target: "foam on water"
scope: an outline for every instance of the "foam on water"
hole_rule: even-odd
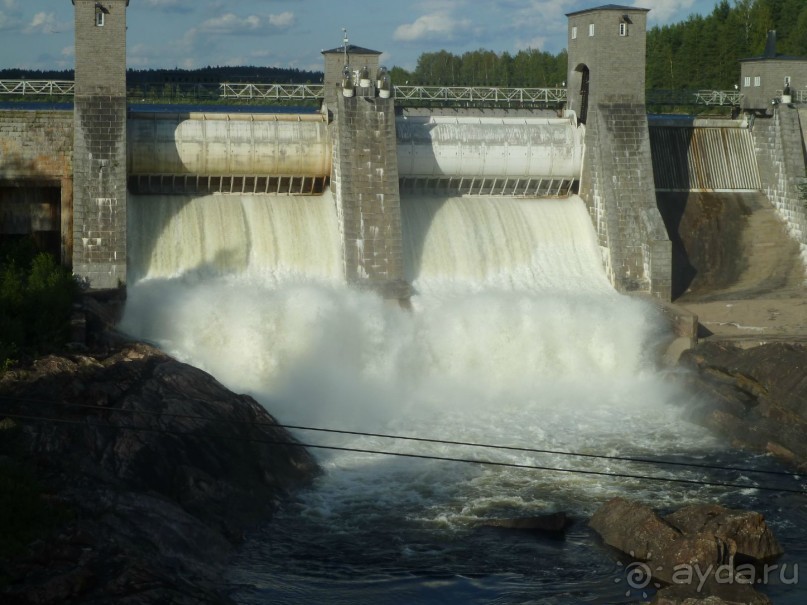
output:
[[[122,328],[138,337],[158,342],[171,353],[210,372],[234,391],[252,393],[283,423],[569,451],[654,455],[675,452],[701,453],[715,447],[712,439],[683,419],[678,404],[684,396],[657,371],[652,354],[663,331],[653,307],[613,292],[604,275],[595,235],[582,200],[521,200],[501,198],[415,198],[402,201],[407,276],[415,287],[414,312],[403,312],[369,293],[350,290],[339,282],[338,228],[331,199],[213,196],[202,198],[134,198],[132,226],[137,272],[143,279],[131,287]],[[304,514],[327,517],[333,524],[350,524],[355,515],[386,517],[394,510],[427,523],[457,527],[498,507],[588,510],[600,499],[630,489],[649,489],[647,484],[574,474],[472,466],[315,450],[327,472],[303,499]],[[300,433],[305,442],[588,470],[630,470],[644,475],[648,469],[568,458],[356,437],[337,437]],[[685,498],[686,494],[657,488],[669,500]]]

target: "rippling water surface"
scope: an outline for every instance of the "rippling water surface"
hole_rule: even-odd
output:
[[[770,459],[734,452],[686,419],[696,395],[684,391],[670,373],[656,367],[656,353],[665,336],[662,321],[649,304],[614,293],[603,272],[600,251],[581,200],[527,200],[480,198],[411,198],[402,202],[407,274],[416,291],[410,313],[341,284],[338,227],[331,197],[301,199],[264,196],[133,198],[129,234],[138,281],[130,290],[123,327],[134,335],[159,342],[167,351],[210,372],[235,391],[252,393],[284,424],[558,451],[733,466],[776,467]],[[605,475],[601,473],[754,484],[749,473],[707,471],[632,462],[296,430],[301,441],[343,448],[313,450],[324,471],[311,487],[284,504],[271,524],[249,535],[227,575],[238,603],[640,603],[643,592],[627,585],[624,561],[598,544],[585,521],[602,502],[617,495],[640,499],[663,511],[694,502],[711,502],[763,511],[788,552],[781,564],[806,560],[807,514],[803,497]],[[563,540],[483,527],[486,518],[536,515],[565,510],[575,520]],[[366,449],[544,467],[540,470],[376,455]],[[805,592],[796,585],[767,586],[776,603],[803,605]]]

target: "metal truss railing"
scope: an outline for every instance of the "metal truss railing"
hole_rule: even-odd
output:
[[[73,81],[46,80],[0,80],[0,95],[34,95],[59,96],[74,95],[75,85]]]
[[[130,87],[129,98],[157,101],[162,100],[213,100],[226,99],[248,101],[315,101],[324,98],[324,86],[320,84],[202,83],[149,83]],[[396,101],[400,105],[446,104],[475,105],[560,106],[567,101],[567,90],[563,88],[538,88],[415,86],[403,85],[394,87]],[[647,90],[646,101],[647,105],[675,105],[738,106],[744,96],[738,91],[702,90]],[[55,80],[0,80],[0,95],[17,96],[69,96],[75,93],[75,82]],[[794,102],[807,103],[807,90],[794,91]]]
[[[395,98],[399,103],[404,101],[426,103],[455,103],[484,104],[559,105],[566,101],[567,93],[566,88],[517,88],[495,87],[453,87],[431,86],[395,86]]]
[[[324,98],[324,86],[307,84],[281,84],[223,83],[219,85],[221,98],[246,99],[289,100],[315,100]]]
[[[654,105],[691,106],[695,105],[718,106],[739,106],[744,95],[738,91],[704,90],[669,90],[653,89],[646,92],[646,105]]]

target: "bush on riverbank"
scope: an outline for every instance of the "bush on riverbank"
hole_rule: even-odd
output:
[[[65,343],[69,335],[70,317],[73,302],[79,290],[78,285],[69,270],[59,265],[52,255],[38,251],[30,239],[7,243],[0,250],[0,374],[22,356],[52,351]]]

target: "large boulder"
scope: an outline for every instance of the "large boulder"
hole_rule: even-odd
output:
[[[687,506],[665,517],[665,521],[686,535],[705,534],[735,543],[735,554],[748,559],[763,561],[780,556],[783,550],[761,514],[750,511],[731,510],[718,505],[704,504]]]
[[[731,440],[734,444],[751,450],[773,454],[801,471],[807,470],[807,385],[807,345],[777,343],[742,349],[721,342],[705,342],[682,354],[679,364],[690,370],[681,376],[701,397],[702,404],[694,413],[694,419]]]
[[[597,510],[590,521],[590,525],[602,538],[604,542],[640,562],[639,568],[659,583],[671,585],[677,590],[667,592],[664,600],[657,603],[684,603],[694,605],[707,598],[722,599],[727,603],[737,602],[764,603],[764,598],[745,585],[749,581],[745,574],[747,570],[734,559],[739,554],[744,562],[761,562],[782,554],[782,549],[761,516],[757,513],[731,510],[715,505],[694,505],[683,508],[663,518],[643,504],[621,498],[614,498]],[[734,601],[738,595],[756,600]]]
[[[182,363],[145,344],[130,344],[111,354],[50,356],[0,377],[0,422],[6,417],[4,437],[14,435],[20,462],[35,469],[46,492],[71,512],[70,519],[43,543],[31,545],[27,553],[0,564],[0,575],[11,579],[0,591],[2,603],[123,602],[135,604],[172,602],[216,603],[225,601],[215,592],[217,569],[247,529],[269,519],[275,506],[293,490],[308,483],[319,472],[313,457],[252,398],[232,393],[206,373]],[[60,553],[78,553],[78,559]]]

